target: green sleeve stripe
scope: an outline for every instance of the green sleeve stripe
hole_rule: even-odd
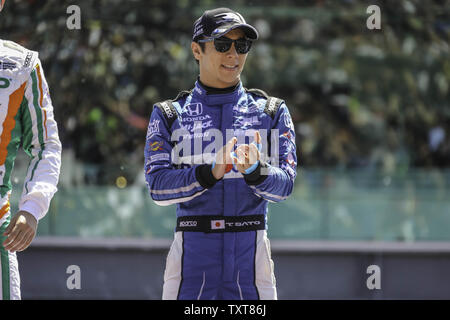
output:
[[[31,176],[29,180],[27,181],[25,187],[27,193],[28,191],[28,183],[33,180],[34,174],[37,167],[39,163],[42,158],[42,154],[45,148],[43,133],[42,112],[41,107],[39,104],[39,98],[38,83],[36,74],[36,70],[33,70],[31,74],[32,81],[33,103],[34,108],[36,115],[36,122],[38,134],[38,140],[41,148],[38,154],[38,160],[33,167]]]
[[[28,187],[28,183],[33,179],[35,171],[39,163],[42,158],[42,154],[43,150],[41,150],[38,155],[38,159],[39,159],[35,164],[32,170],[31,178],[27,181],[25,188],[27,193],[29,192]]]
[[[25,96],[24,96],[21,107],[21,113],[22,135],[22,147],[27,154],[27,155],[31,156],[31,149],[33,136],[32,127],[32,121],[30,112],[28,108],[28,106],[29,102]]]

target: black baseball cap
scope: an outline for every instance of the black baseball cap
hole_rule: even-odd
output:
[[[195,41],[203,37],[214,38],[218,38],[232,30],[238,28],[243,30],[248,38],[254,40],[258,39],[259,36],[257,30],[252,26],[246,23],[246,22],[242,15],[228,8],[219,8],[205,11],[201,17],[195,21],[192,40]]]

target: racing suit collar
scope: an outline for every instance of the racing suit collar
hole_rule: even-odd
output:
[[[198,79],[195,84],[193,92],[193,98],[196,100],[201,101],[209,105],[213,105],[230,103],[235,102],[240,98],[238,97],[244,93],[244,89],[241,82],[239,82],[235,89],[230,92],[222,93],[208,93],[207,89],[202,85]]]
[[[239,87],[240,83],[241,82],[239,82],[232,86],[225,88],[218,88],[210,87],[206,85],[201,81],[199,77],[197,78],[198,84],[203,88],[201,89],[205,89],[207,94],[209,95],[212,94],[219,94],[230,93],[232,92]]]

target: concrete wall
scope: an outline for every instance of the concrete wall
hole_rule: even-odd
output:
[[[450,299],[450,243],[406,243],[278,241],[272,240],[272,256],[275,266],[279,299]],[[160,299],[161,293],[165,260],[171,241],[166,239],[114,239],[46,238],[36,238],[30,249],[18,254],[22,283],[22,299]],[[66,272],[69,265],[78,265],[81,271],[81,289],[68,290],[66,282],[69,276]],[[366,282],[369,276],[366,268],[371,265],[379,265],[381,272],[381,289],[368,290]]]

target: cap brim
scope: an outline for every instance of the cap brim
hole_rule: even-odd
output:
[[[248,38],[253,40],[257,40],[259,36],[259,35],[256,29],[252,26],[248,24],[231,24],[229,25],[224,25],[217,28],[218,32],[214,34],[211,35],[212,38],[217,38],[222,36],[234,29],[242,29]]]

